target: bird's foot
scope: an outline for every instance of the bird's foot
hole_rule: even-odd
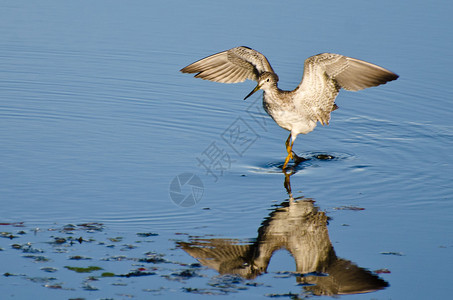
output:
[[[292,158],[294,161],[296,165],[308,160],[309,159],[307,159],[303,157],[298,156],[295,152],[292,151]]]
[[[308,159],[298,156],[297,155],[295,152],[291,151],[287,156],[283,165],[282,168],[285,172],[289,169],[288,164],[291,158],[294,162],[294,166],[292,167],[297,167],[298,165],[299,164],[307,160],[309,160]]]

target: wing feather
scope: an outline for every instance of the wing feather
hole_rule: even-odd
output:
[[[180,70],[182,73],[196,73],[195,77],[218,82],[229,83],[233,83],[242,82],[248,79],[257,81],[260,74],[264,72],[274,72],[271,66],[265,56],[257,51],[247,47],[241,46],[206,57],[187,66]]]
[[[342,55],[329,53],[323,53],[307,58],[304,64],[304,73],[302,81],[295,91],[296,95],[296,99],[300,99],[298,105],[303,107],[303,109],[308,110],[313,120],[317,120],[323,124],[328,124],[330,117],[330,113],[337,108],[334,102],[339,91],[342,87],[347,90],[356,91],[366,88],[380,85],[398,78],[398,75],[388,70],[374,64]]]

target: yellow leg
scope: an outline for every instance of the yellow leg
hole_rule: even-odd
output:
[[[292,145],[294,144],[290,142],[291,136],[291,134],[290,134],[287,139],[285,143],[286,148],[287,152],[290,157],[290,159],[293,158],[292,149]]]
[[[286,167],[291,157],[291,156],[292,155],[288,154],[285,160],[283,167],[283,169],[286,169]]]
[[[285,144],[288,149],[289,141],[290,143],[291,134],[290,134],[287,139],[285,143]]]
[[[293,144],[294,143],[290,141],[291,135],[291,133],[285,143],[288,154],[285,160],[283,167],[283,169],[285,169],[289,161],[289,160],[293,158],[292,148]]]

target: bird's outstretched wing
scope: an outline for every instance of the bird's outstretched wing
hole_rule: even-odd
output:
[[[328,124],[330,117],[330,113],[337,108],[334,101],[340,89],[343,88],[347,90],[356,91],[370,87],[381,85],[398,78],[396,74],[379,66],[360,60],[338,54],[326,53],[322,53],[306,59],[304,65],[304,73],[303,78],[298,88],[293,92],[297,93],[295,98],[300,100],[297,104],[303,106],[303,109],[309,111],[314,120],[320,121],[323,124]]]
[[[248,79],[257,81],[260,74],[264,72],[274,72],[271,66],[265,56],[257,51],[244,46],[234,48],[212,55],[202,59],[187,66],[180,70],[182,73],[197,73],[194,77],[217,82],[228,83],[233,83],[242,82]]]
[[[243,277],[251,279],[260,274],[260,271],[254,268],[253,257],[253,249],[252,245],[244,244],[237,240],[219,239],[200,239],[196,240],[193,240],[189,243],[179,241],[178,246],[195,258],[202,264],[212,268],[223,274],[237,274]]]

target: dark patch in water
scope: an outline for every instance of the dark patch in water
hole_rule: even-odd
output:
[[[75,256],[70,256],[69,259],[72,260],[89,260],[93,259],[91,257],[87,257],[78,255],[73,255]]]
[[[115,276],[120,277],[127,277],[125,278],[133,277],[148,276],[152,275],[156,275],[156,273],[154,272],[149,272],[138,270],[134,271],[133,271],[126,274],[120,274]]]
[[[140,237],[145,237],[158,236],[158,234],[153,232],[149,232],[145,233],[137,233],[136,235]]]
[[[5,238],[11,239],[11,240],[15,238],[18,238],[18,236],[16,236],[9,232],[0,232],[0,237]]]
[[[37,283],[47,283],[51,281],[57,280],[57,278],[53,277],[26,277],[26,279],[32,282]]]
[[[300,299],[299,296],[299,294],[297,294],[289,292],[290,293],[273,294],[265,294],[266,297],[275,298],[287,297],[289,298],[296,299]]]
[[[382,252],[379,254],[386,255],[391,255],[400,256],[404,256],[404,254],[400,252]]]
[[[316,158],[320,160],[330,160],[335,159],[335,156],[334,156],[327,154],[319,154],[315,156],[317,157]]]
[[[188,269],[187,269],[177,273],[172,273],[173,276],[179,277],[187,279],[198,276],[195,271]]]
[[[351,206],[344,206],[332,208],[335,210],[345,210],[358,211],[365,210],[365,208],[355,206],[349,205]]]
[[[26,258],[30,258],[34,260],[36,262],[46,262],[50,261],[50,259],[44,256],[38,255],[25,255],[22,257]]]
[[[352,157],[353,157],[353,155],[346,153],[340,153],[334,152],[330,154],[329,153],[317,152],[308,152],[303,155],[304,157],[308,157],[311,159],[319,160],[336,161],[348,159]]]
[[[26,226],[24,224],[24,222],[14,222],[8,223],[2,222],[4,223],[0,223],[0,226],[9,226],[18,227],[22,227]]]
[[[142,258],[138,259],[138,262],[151,263],[155,264],[159,263],[163,263],[167,261],[166,260],[160,257],[148,257],[150,258],[146,257],[148,258]]]
[[[66,239],[64,238],[59,237],[55,237],[54,239],[54,243],[57,244],[61,244],[66,243]]]
[[[58,269],[53,267],[44,267],[40,268],[42,271],[50,273],[53,273],[58,271]]]
[[[110,239],[110,241],[115,243],[117,242],[121,242],[123,239],[123,237],[116,237],[112,238],[108,238],[109,241]]]
[[[352,168],[357,169],[362,169],[370,167],[366,165],[355,165],[357,166],[353,166]]]
[[[78,273],[90,273],[94,271],[103,270],[102,268],[97,266],[79,267],[64,266],[66,269],[77,272]]]

